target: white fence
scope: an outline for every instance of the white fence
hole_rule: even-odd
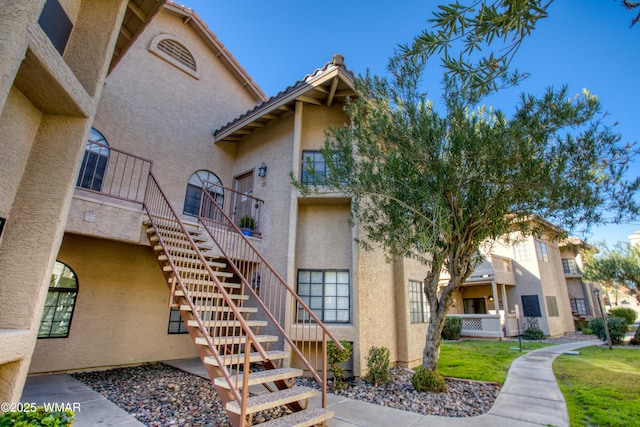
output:
[[[499,314],[457,314],[452,317],[460,317],[462,320],[462,326],[461,337],[467,337],[499,338],[503,338],[503,334],[501,322],[501,318]]]

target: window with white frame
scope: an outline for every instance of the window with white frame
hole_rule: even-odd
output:
[[[410,315],[410,319],[411,323],[424,323],[428,321],[428,306],[425,295],[423,291],[423,284],[421,281],[409,280],[409,293]]]
[[[546,243],[539,240],[535,240],[536,247],[536,251],[538,259],[538,260],[549,263],[548,249]]]
[[[515,244],[513,248],[514,250],[514,259],[517,261],[528,261],[532,259],[531,249],[528,241],[522,241]]]
[[[297,281],[297,290],[300,297],[321,321],[327,323],[350,323],[350,276],[348,270],[306,270],[302,269],[298,270]],[[298,322],[309,321],[309,316],[302,307],[298,307]]]
[[[56,261],[52,274],[43,312],[38,333],[38,338],[63,338],[68,337],[78,291],[78,282],[75,273],[64,263]]]

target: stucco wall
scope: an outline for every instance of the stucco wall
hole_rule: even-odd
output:
[[[34,373],[123,365],[152,361],[192,357],[198,356],[188,334],[167,334],[169,311],[168,305],[169,289],[149,247],[131,245],[70,234],[66,233],[57,259],[68,265],[76,274],[78,282],[78,294],[68,338],[38,339],[30,369]]]
[[[0,216],[5,218],[8,216],[25,169],[30,150],[34,140],[43,114],[17,89],[13,88],[10,92],[3,111],[0,117],[0,135],[3,135],[3,141],[0,145],[0,156],[3,170],[0,176]]]
[[[409,367],[414,367],[422,364],[422,357],[428,325],[427,323],[411,323],[410,312],[409,280],[423,283],[424,279],[429,271],[428,267],[424,266],[415,260],[405,259],[396,261],[395,275],[396,277],[395,301],[396,311],[395,315],[397,323],[397,353],[395,362],[400,366]]]
[[[153,170],[161,186],[178,212],[182,213],[187,182],[193,173],[199,170],[209,170],[217,175],[226,187],[232,185],[232,172],[236,148],[227,144],[213,145],[212,130],[221,126],[253,106],[256,101],[231,74],[202,39],[177,16],[163,8],[137,40],[108,78],[93,126],[104,134],[110,145],[154,161]],[[195,78],[148,50],[152,42],[161,33],[185,46],[195,58],[200,78]]]

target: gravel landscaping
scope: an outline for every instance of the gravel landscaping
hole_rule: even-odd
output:
[[[229,420],[210,382],[200,377],[160,363],[151,363],[140,366],[73,374],[75,378],[92,388],[148,426],[180,426],[184,427],[207,426],[229,426]],[[410,383],[412,371],[396,367],[390,371],[390,384],[376,388],[360,380],[349,380],[347,389],[333,393],[348,398],[417,413],[454,417],[465,417],[483,414],[491,408],[500,390],[497,384],[451,379],[445,380],[450,393],[421,393],[414,390]],[[262,422],[289,412],[285,407],[256,414],[256,422]],[[576,334],[545,342],[560,343],[595,338]],[[302,377],[297,383],[308,386],[316,386],[314,382]]]
[[[92,388],[148,426],[228,426],[230,422],[215,391],[208,381],[198,376],[187,373],[160,363],[153,363],[140,366],[74,374],[75,378]],[[387,386],[373,387],[360,380],[350,381],[348,389],[335,393],[348,398],[361,400],[376,404],[419,413],[458,417],[478,415],[487,411],[492,405],[499,392],[500,385],[467,381],[447,380],[448,393],[439,394],[415,392],[410,383],[411,371],[395,367],[390,374],[391,381]],[[287,412],[286,407],[256,414],[256,422],[263,422]],[[313,386],[314,382],[302,377],[300,385]]]

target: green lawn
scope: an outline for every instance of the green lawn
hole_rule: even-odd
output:
[[[615,348],[611,350],[605,347],[588,347],[580,350],[580,354],[576,356],[561,355],[553,363],[554,372],[567,402],[571,426],[636,427],[640,426],[640,350],[634,349]]]
[[[507,371],[513,360],[525,353],[509,349],[513,347],[518,347],[518,342],[498,341],[452,341],[450,342],[442,342],[440,356],[438,363],[438,372],[444,376],[499,383],[503,384],[506,378]],[[523,350],[534,350],[550,345],[534,342],[523,341]]]

